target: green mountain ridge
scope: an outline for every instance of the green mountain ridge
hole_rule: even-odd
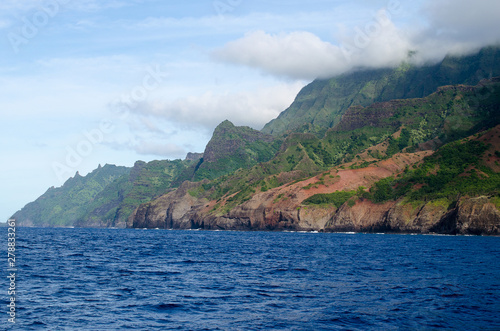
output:
[[[308,221],[314,230],[344,229],[335,224],[335,218],[352,207],[369,203],[393,204],[400,200],[404,206],[417,203],[417,195],[409,183],[418,182],[420,186],[446,181],[442,178],[432,183],[432,170],[417,178],[417,163],[426,155],[472,135],[489,130],[500,123],[500,79],[491,77],[500,75],[500,47],[488,47],[473,55],[462,57],[447,57],[439,64],[421,67],[404,64],[398,68],[358,71],[327,80],[317,80],[302,89],[291,106],[259,131],[246,127],[238,127],[227,121],[222,122],[215,130],[203,154],[190,154],[185,160],[138,162],[127,172],[115,177],[83,200],[62,202],[53,196],[44,195],[14,215],[21,225],[101,227],[166,227],[181,228],[257,229],[308,229],[304,224],[310,215],[322,214],[318,219],[324,220],[324,205],[315,206],[314,201],[334,201],[329,207],[331,221],[320,224],[313,220]],[[468,190],[475,194],[486,194],[492,202],[498,194],[498,167],[482,164],[478,170],[492,179],[487,185],[480,180],[467,184],[450,184],[463,194]],[[344,184],[354,189],[345,193],[327,187],[336,183],[339,173],[368,172],[360,185],[352,181]],[[451,204],[463,205],[449,192],[442,187],[431,196]],[[392,163],[393,175],[386,179],[376,172],[372,174],[373,167]],[[496,161],[498,141],[493,139],[489,147],[475,150],[478,155],[486,148]],[[302,202],[314,195],[315,189],[329,195],[311,199],[308,215]],[[60,220],[47,216],[49,208],[59,210]],[[405,166],[399,159],[406,160],[406,167],[414,166],[413,171],[405,170],[406,177],[398,177]],[[485,190],[474,190],[475,185],[484,185]],[[69,186],[76,179],[70,179],[64,186]],[[444,165],[449,171],[459,169]],[[293,188],[293,193],[287,193],[285,188]],[[86,190],[80,185],[81,195]],[[452,229],[448,222],[445,228]]]
[[[227,120],[217,126],[210,141],[208,143],[198,166],[194,171],[193,180],[214,179],[223,175],[231,173],[241,168],[247,168],[259,163],[267,161],[272,158],[279,148],[281,144],[281,140],[248,127],[237,127]]]
[[[110,184],[90,201],[84,211],[77,216],[73,221],[76,226],[85,227],[124,227],[129,216],[137,206],[159,196],[167,191],[176,187],[176,181],[183,172],[196,162],[191,161],[173,160],[156,160],[147,163],[143,161],[137,161],[131,169],[129,173],[117,179]]]
[[[405,63],[396,68],[367,70],[351,72],[329,79],[314,81],[302,89],[290,107],[284,111],[275,119],[265,125],[262,132],[279,136],[290,131],[310,132],[322,136],[327,129],[336,125],[345,111],[352,106],[367,106],[373,103],[396,99],[421,98],[435,92],[439,86],[461,84],[476,85],[480,80],[500,76],[500,47],[487,47],[482,49],[476,54],[463,57],[455,56],[448,56],[439,63],[421,67]]]
[[[51,187],[44,194],[34,201],[28,204],[19,211],[15,213],[12,217],[18,220],[21,226],[73,226],[78,215],[82,214],[86,208],[88,203],[107,187],[120,177],[125,176],[130,172],[130,168],[106,164],[103,168],[100,166],[95,170],[83,177],[77,172],[74,177],[67,180],[62,186],[57,188]]]

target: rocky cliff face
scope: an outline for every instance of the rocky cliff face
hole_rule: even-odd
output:
[[[378,203],[364,197],[364,193],[382,179],[401,175],[411,167],[418,168],[425,158],[434,154],[433,149],[409,153],[398,153],[382,160],[369,159],[365,154],[365,161],[371,161],[368,166],[356,169],[354,162],[335,167],[314,177],[282,185],[268,190],[255,192],[251,197],[235,206],[230,205],[235,194],[227,195],[217,200],[212,200],[198,196],[199,189],[210,181],[196,183],[186,182],[177,190],[139,207],[129,220],[129,226],[139,228],[250,230],[278,230],[344,232],[442,233],[453,234],[500,235],[500,223],[499,198],[495,196],[460,197],[453,203],[446,199],[417,200],[413,201],[405,197]],[[482,135],[476,136],[464,140],[476,139],[487,143],[489,147],[484,154],[486,158],[482,161],[497,164],[500,157],[495,155],[500,135],[500,125]],[[355,192],[352,197],[337,207],[333,203],[317,205],[305,204],[308,198],[318,195],[341,191],[346,192]]]
[[[85,213],[79,214],[74,226],[82,227],[126,227],[126,222],[133,211],[141,204],[158,197],[171,190],[177,186],[175,181],[185,172],[195,165],[197,161],[183,160],[185,161],[177,160],[172,161],[164,160],[149,161],[151,162],[137,161],[127,177],[125,176],[111,183],[87,204]]]
[[[461,198],[456,206],[451,208],[431,202],[414,207],[401,201],[397,202],[388,202],[384,204],[375,204],[369,201],[359,201],[351,208],[344,206],[334,214],[325,227],[325,231],[387,232],[406,233],[430,233],[453,234],[494,235],[500,235],[500,212],[492,201],[491,197],[482,196],[473,198]]]
[[[193,176],[193,180],[212,179],[232,172],[240,168],[248,168],[260,162],[264,162],[272,158],[279,147],[279,141],[270,135],[254,130],[249,127],[244,127],[234,126],[231,122],[227,120],[218,125],[205,149],[203,156],[195,170]]]
[[[489,234],[500,235],[500,211],[492,198],[484,196],[472,198],[464,198],[460,199],[456,207],[447,212],[431,230],[438,232],[454,234],[471,234],[478,235]]]
[[[150,203],[141,205],[131,217],[129,226],[137,228],[186,229],[226,230],[283,230],[306,231],[346,232],[440,233],[451,234],[500,235],[500,212],[491,197],[461,198],[454,208],[434,202],[430,202],[415,206],[398,201],[393,201],[377,204],[365,199],[360,199],[352,206],[345,204],[338,208],[331,206],[312,207],[301,205],[299,195],[292,195],[290,201],[274,203],[277,191],[258,194],[249,201],[241,205],[224,215],[215,215],[209,211],[215,202],[192,197],[187,190],[195,184],[186,182],[182,188]]]
[[[333,206],[323,207],[305,207],[295,202],[272,204],[274,194],[270,192],[256,196],[251,201],[239,206],[225,215],[212,215],[209,210],[213,202],[192,197],[183,189],[142,206],[131,216],[130,226],[136,228],[189,229],[224,230],[283,230],[306,231],[345,232],[441,233],[449,234],[500,235],[500,212],[490,197],[462,198],[455,207],[451,208],[431,202],[414,207],[401,201],[378,204],[361,199],[352,206],[345,204],[338,209]]]
[[[178,189],[163,196],[149,203],[143,204],[130,216],[128,225],[137,228],[152,228],[189,229],[194,227],[192,220],[196,219],[195,215],[204,207],[205,200],[195,198],[188,192],[202,184],[185,181]]]

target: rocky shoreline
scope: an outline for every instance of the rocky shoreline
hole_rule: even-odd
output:
[[[471,198],[461,197],[453,208],[435,201],[414,205],[400,201],[394,201],[378,204],[365,199],[360,199],[352,206],[345,204],[338,208],[331,206],[302,206],[291,208],[273,208],[268,205],[271,200],[264,199],[260,205],[255,206],[255,201],[249,201],[235,208],[225,215],[209,214],[211,202],[191,196],[188,191],[200,184],[187,182],[177,190],[149,203],[141,205],[130,217],[128,227],[136,228],[185,229],[263,231],[285,231],[356,232],[441,234],[482,235],[500,235],[500,212],[490,198],[485,196]]]

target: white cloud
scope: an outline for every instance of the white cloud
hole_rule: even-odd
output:
[[[422,8],[421,12],[426,21],[426,26],[413,31],[412,40],[419,48],[426,58],[438,60],[449,53],[460,54],[469,53],[478,49],[486,45],[496,44],[500,42],[500,21],[497,16],[500,11],[500,2],[493,0],[480,0],[476,1],[458,0],[445,0],[441,1],[428,1]]]
[[[325,65],[331,63],[332,59],[338,59],[341,54],[340,50],[336,47],[319,39],[318,37],[311,33],[302,31],[286,34],[272,35],[260,30],[246,34],[243,38],[227,43],[223,48],[216,50],[213,54],[214,58],[218,60],[262,69],[273,74],[310,79],[321,74],[324,70]]]
[[[491,36],[492,34],[498,37],[500,22],[499,18],[500,8],[500,2],[496,0],[478,0],[474,1],[464,0],[443,0],[428,2],[423,8],[424,16],[426,12],[430,23],[436,30],[437,34],[454,34],[464,39],[475,38],[484,38],[483,34]]]
[[[216,94],[210,91],[200,95],[194,95],[180,98],[170,101],[158,101],[140,104],[132,111],[138,114],[159,118],[189,129],[202,128],[209,131],[221,122],[227,119],[238,125],[245,125],[260,129],[266,123],[275,117],[292,103],[299,90],[304,86],[304,82],[297,82],[290,84],[284,83],[266,88],[262,88],[247,92],[234,92],[222,94]]]
[[[409,43],[403,34],[385,16],[385,11],[378,12],[385,19],[379,21],[375,20],[364,28],[357,28],[349,35],[343,37],[339,46],[322,40],[311,32],[301,31],[271,35],[263,31],[256,31],[246,34],[243,38],[230,42],[213,52],[213,57],[219,61],[253,67],[275,75],[304,79],[327,78],[347,71],[356,67],[371,67],[392,66],[404,59],[410,47]]]

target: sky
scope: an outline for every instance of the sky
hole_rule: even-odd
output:
[[[183,159],[188,152],[202,152],[216,126],[227,118],[235,124],[260,129],[290,105],[301,88],[317,78],[327,78],[361,67],[375,68],[396,66],[407,59],[409,50],[416,52],[411,61],[426,63],[440,61],[447,53],[464,54],[473,52],[482,46],[500,42],[500,0],[350,0],[289,0],[195,0],[189,1],[141,0],[1,0],[0,5],[0,100],[2,155],[0,166],[1,191],[0,196],[0,221],[4,220],[52,186],[59,187],[77,172],[84,175],[103,164],[132,166],[136,160]]]

